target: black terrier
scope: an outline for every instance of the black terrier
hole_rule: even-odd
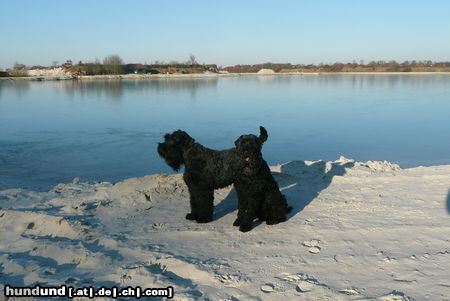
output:
[[[222,188],[232,184],[244,167],[245,162],[235,148],[219,151],[210,149],[203,146],[198,143],[184,131],[178,130],[170,134],[164,135],[165,143],[159,143],[157,150],[159,154],[166,162],[171,167],[177,172],[183,164],[185,167],[183,178],[189,189],[191,212],[186,215],[186,219],[195,220],[199,223],[206,223],[211,221],[213,217],[214,199],[214,189]]]
[[[243,135],[235,141],[236,149],[244,163],[244,167],[240,171],[234,183],[238,199],[238,216],[232,225],[239,226],[239,231],[246,232],[251,230],[253,221],[256,217],[270,225],[286,221],[285,214],[291,211],[292,207],[288,205],[284,195],[280,192],[279,187],[272,175],[269,167],[263,158],[261,152],[262,144],[267,140],[268,136],[267,131],[262,127],[260,127],[261,136],[249,135]]]

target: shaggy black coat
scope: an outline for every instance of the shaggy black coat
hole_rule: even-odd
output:
[[[242,158],[235,148],[219,151],[210,149],[203,146],[198,143],[184,131],[178,130],[170,134],[164,136],[165,141],[158,144],[157,150],[159,154],[166,162],[171,167],[176,171],[180,169],[183,164],[185,167],[183,178],[189,189],[191,212],[186,215],[186,219],[195,220],[200,223],[206,223],[211,221],[213,217],[214,199],[214,189],[222,188],[232,184],[244,166],[244,162]]]
[[[214,189],[222,188],[234,183],[238,198],[238,216],[233,225],[239,226],[240,231],[246,232],[252,229],[253,219],[258,218],[268,224],[274,224],[285,221],[285,214],[292,209],[287,203],[271,173],[267,163],[263,160],[261,152],[262,145],[267,139],[268,135],[264,127],[260,127],[260,136],[250,135],[243,135],[235,141],[236,148],[219,151],[207,148],[199,144],[184,131],[178,130],[164,136],[164,142],[158,144],[157,150],[160,155],[170,167],[177,171],[184,165],[185,169],[183,178],[189,189],[191,212],[186,215],[186,219],[195,220],[200,223],[206,223],[212,220],[214,205]]]
[[[244,135],[240,137],[235,142],[237,152],[243,156],[245,164],[235,180],[234,185],[237,193],[238,201],[238,216],[232,225],[239,226],[240,231],[246,232],[251,230],[253,221],[256,217],[270,225],[286,221],[285,214],[291,211],[292,207],[288,205],[284,195],[280,192],[279,187],[272,175],[269,166],[263,158],[261,152],[262,144],[268,139],[268,134],[264,128],[260,126],[261,135],[258,137],[254,135]]]

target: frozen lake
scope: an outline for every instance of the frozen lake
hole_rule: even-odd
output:
[[[294,160],[335,160],[341,155],[360,161],[373,160],[386,160],[408,167],[427,165],[450,164],[450,75],[351,75],[251,76],[203,79],[172,79],[105,81],[13,82],[0,81],[0,189],[18,187],[45,190],[61,182],[67,182],[78,176],[83,181],[117,181],[125,178],[156,173],[173,173],[156,153],[156,145],[165,133],[182,128],[204,146],[219,149],[230,148],[240,134],[257,133],[260,124],[269,131],[269,138],[262,151],[270,165]]]

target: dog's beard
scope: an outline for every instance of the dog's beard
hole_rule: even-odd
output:
[[[243,168],[243,173],[249,176],[258,173],[262,165],[262,161],[263,161],[261,153],[245,152],[242,154]]]
[[[158,153],[173,170],[178,171],[184,163],[183,157],[182,155],[182,151],[176,148],[168,148],[164,145],[166,144],[159,143],[157,149]]]

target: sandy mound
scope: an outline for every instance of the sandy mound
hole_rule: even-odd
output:
[[[27,72],[28,76],[41,77],[69,77],[72,75],[66,69],[59,67],[60,68],[44,69],[38,69],[28,70]]]
[[[448,300],[450,285],[447,274],[450,267],[450,216],[447,210],[450,166],[424,167],[403,170],[397,165],[386,162],[358,162],[342,157],[335,162],[313,161],[296,161],[272,167],[274,175],[293,209],[287,222],[275,226],[257,225],[251,232],[241,233],[231,225],[236,215],[236,196],[231,187],[217,191],[214,222],[200,225],[183,219],[189,208],[187,188],[179,175],[155,175],[130,179],[117,183],[83,183],[76,179],[71,183],[58,185],[48,192],[36,192],[19,189],[0,190],[0,282],[14,286],[67,284],[79,288],[91,285],[110,287],[140,286],[144,288],[173,286],[176,300],[421,300]]]
[[[260,74],[266,75],[275,74],[275,71],[271,69],[261,69],[256,73],[258,74],[262,75]]]

